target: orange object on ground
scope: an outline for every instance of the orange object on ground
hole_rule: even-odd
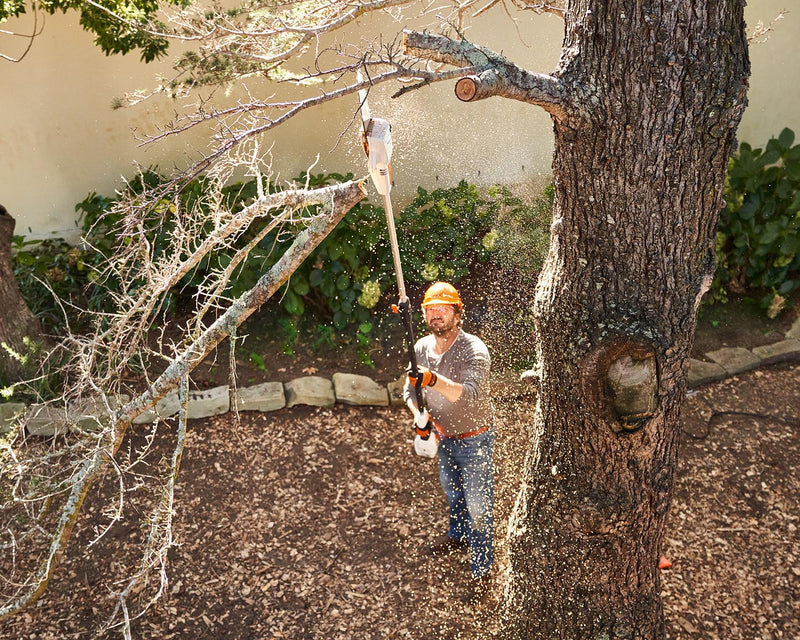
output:
[[[669,559],[662,555],[659,560],[659,563],[658,568],[663,570],[664,569],[668,569],[672,567],[673,565],[671,561]]]

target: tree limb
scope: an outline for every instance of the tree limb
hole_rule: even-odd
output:
[[[516,4],[523,10],[530,10],[537,14],[541,14],[548,13],[559,17],[563,20],[566,12],[565,6],[560,6],[565,4],[564,0],[557,0],[553,2],[543,2],[540,0],[522,0]]]
[[[154,404],[170,391],[214,349],[276,292],[354,205],[358,203],[366,194],[360,181],[348,182],[310,191],[304,205],[323,204],[325,211],[313,219],[274,266],[260,278],[256,285],[231,304],[229,308],[176,358],[157,379],[139,396],[112,413],[112,426],[97,438],[98,444],[92,455],[84,459],[72,477],[71,488],[52,535],[49,551],[31,580],[26,581],[24,593],[0,608],[0,620],[23,609],[35,601],[46,589],[49,581],[69,540],[83,503],[92,483],[108,465],[118,450],[132,420]]]
[[[317,202],[328,202],[329,211],[315,218],[307,228],[300,233],[292,245],[266,274],[262,276],[254,287],[240,297],[179,356],[167,368],[148,390],[119,409],[116,414],[117,425],[130,422],[160,399],[176,386],[184,370],[190,371],[196,366],[223,340],[227,337],[232,329],[239,326],[282,286],[289,277],[313,250],[330,232],[347,212],[365,196],[360,182],[351,181],[316,190]],[[309,197],[309,205],[313,203]]]
[[[481,73],[464,76],[456,83],[456,95],[460,100],[469,102],[495,96],[508,98],[540,106],[560,122],[565,123],[568,119],[571,109],[560,81],[557,77],[531,72],[519,67],[501,55],[463,40],[458,41],[439,35],[406,30],[404,34],[404,54],[461,67],[470,65],[482,69]]]

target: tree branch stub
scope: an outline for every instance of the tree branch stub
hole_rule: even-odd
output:
[[[499,82],[499,78],[494,70],[488,70],[479,75],[473,75],[467,76],[458,80],[455,86],[455,93],[458,99],[464,102],[469,102],[479,100],[496,94]]]
[[[495,96],[508,98],[539,106],[549,113],[561,124],[567,124],[570,109],[560,81],[557,77],[528,71],[514,64],[501,55],[463,40],[458,41],[442,36],[406,30],[403,34],[404,54],[460,67],[468,66],[484,70],[477,74],[471,73],[458,81],[455,88],[456,95],[461,101],[469,102]]]

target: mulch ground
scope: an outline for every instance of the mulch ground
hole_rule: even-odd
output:
[[[170,551],[165,595],[131,623],[133,637],[144,639],[289,639],[490,638],[499,625],[492,605],[473,608],[456,600],[469,571],[464,555],[435,561],[420,553],[425,537],[443,531],[446,507],[433,462],[413,456],[407,415],[400,409],[336,407],[332,409],[295,408],[265,415],[242,413],[238,422],[232,414],[191,422],[178,488],[174,530],[176,546]],[[674,565],[662,573],[668,636],[671,640],[738,639],[790,640],[800,637],[800,491],[797,393],[800,389],[800,364],[770,367],[702,387],[687,398],[682,429],[680,463],[664,551]],[[90,549],[86,549],[95,532],[108,524],[107,502],[118,482],[110,475],[93,490],[68,552],[44,596],[30,608],[0,624],[0,640],[119,638],[119,628],[98,632],[114,607],[121,580],[137,568],[139,543],[147,529],[146,514],[152,499],[151,480],[163,456],[169,456],[173,434],[163,425],[144,460],[125,473],[126,516]],[[497,486],[497,533],[499,562],[503,562],[505,528],[526,443],[529,400],[498,405]],[[147,431],[140,426],[125,447],[132,451],[147,444]],[[140,606],[158,585],[148,584],[138,595]],[[751,415],[711,415],[723,411],[770,415],[770,419]]]

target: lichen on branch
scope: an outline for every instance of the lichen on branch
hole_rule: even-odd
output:
[[[404,53],[408,56],[422,58],[455,66],[477,68],[479,73],[465,71],[465,75],[456,86],[456,96],[465,101],[472,101],[494,96],[507,98],[539,106],[563,124],[568,118],[569,106],[562,85],[556,76],[532,72],[518,66],[500,54],[475,45],[464,39],[456,40],[444,36],[408,30],[404,32]]]

